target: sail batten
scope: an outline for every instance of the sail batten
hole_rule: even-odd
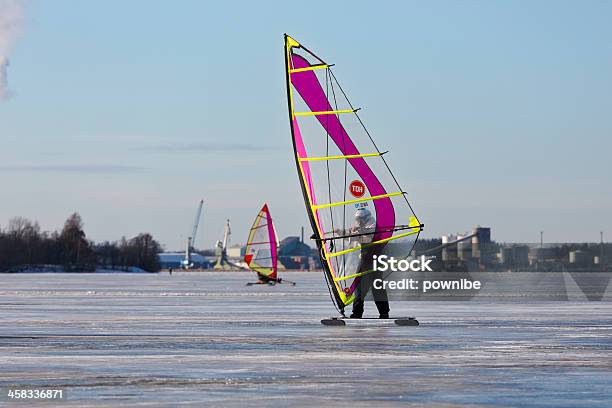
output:
[[[326,254],[329,257],[334,257],[347,254],[356,251],[360,251],[363,249],[384,243],[385,243],[406,237],[412,235],[416,234],[420,232],[420,227],[419,230],[401,234],[383,239],[376,241],[363,245],[345,250]]]
[[[290,72],[291,73],[297,73],[302,72],[328,68],[332,65],[322,64],[318,64],[320,65],[314,65],[307,67],[295,69],[291,69]]]
[[[346,110],[332,110],[322,111],[300,112],[294,112],[295,117],[296,116],[315,116],[326,115],[347,114],[353,113],[357,110],[348,109],[344,109]]]
[[[382,155],[384,153],[364,153],[366,154],[348,155],[327,156],[317,157],[305,157],[298,159],[301,161],[322,161],[333,160],[348,159],[362,157],[377,157]]]
[[[367,201],[372,201],[381,199],[391,197],[397,196],[405,194],[404,192],[393,192],[395,193],[383,194],[385,195],[372,196],[364,198],[350,200],[338,202],[323,204],[313,205],[313,209],[317,210],[319,209],[332,207],[351,204],[359,203]]]

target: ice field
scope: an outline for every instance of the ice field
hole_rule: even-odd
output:
[[[372,321],[337,327],[321,326],[320,319],[335,315],[321,273],[285,273],[285,277],[298,285],[244,286],[254,278],[252,273],[190,273],[164,274],[0,274],[0,390],[12,386],[23,388],[50,387],[66,389],[66,399],[54,405],[79,407],[128,406],[340,406],[361,407],[382,406],[485,407],[593,407],[612,406],[612,302],[470,301],[431,301],[391,302],[392,315],[418,317],[421,327],[403,327]],[[376,315],[374,304],[366,304],[366,314]],[[3,397],[0,406],[13,406]],[[54,406],[52,401],[40,406]]]

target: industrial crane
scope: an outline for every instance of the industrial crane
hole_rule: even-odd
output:
[[[222,242],[221,240],[217,241],[215,254],[217,258],[216,262],[213,268],[216,270],[225,270],[246,269],[241,266],[229,261],[227,253],[230,243],[231,230],[230,225],[230,221],[231,220],[227,219],[224,231],[224,236]]]

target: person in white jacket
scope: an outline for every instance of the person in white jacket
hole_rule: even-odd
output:
[[[373,270],[373,257],[380,248],[375,245],[368,246],[373,240],[376,228],[376,220],[367,208],[361,207],[354,213],[354,224],[349,230],[336,230],[336,234],[346,236],[351,247],[362,246],[357,273],[364,272],[368,272],[360,277],[360,281],[355,290],[355,299],[353,303],[351,318],[361,318],[364,312],[364,305],[365,297],[371,288],[380,318],[388,318],[390,310],[386,290],[374,288],[372,283],[376,278],[380,278],[381,273]]]

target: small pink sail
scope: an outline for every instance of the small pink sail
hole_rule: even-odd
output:
[[[261,275],[276,280],[277,278],[277,256],[278,242],[276,233],[267,204],[265,204],[259,212],[250,230],[245,251],[245,261],[249,268]]]

